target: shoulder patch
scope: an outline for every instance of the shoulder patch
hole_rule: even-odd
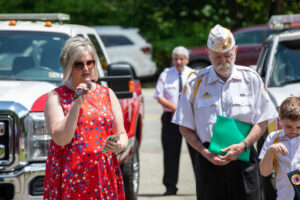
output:
[[[170,68],[166,68],[160,73],[159,77],[158,82],[163,82],[165,79],[167,75],[170,70]]]
[[[268,91],[264,83],[262,83],[262,87],[264,92],[267,94],[268,94]]]
[[[163,82],[163,81],[162,77],[159,77],[158,82]]]

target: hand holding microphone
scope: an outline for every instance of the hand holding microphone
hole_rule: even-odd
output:
[[[82,89],[78,89],[73,95],[73,98],[76,99],[81,95],[85,93],[86,90]],[[86,86],[88,90],[91,89],[91,83],[86,83]]]

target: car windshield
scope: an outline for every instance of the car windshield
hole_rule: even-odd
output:
[[[300,40],[291,40],[293,41],[288,41],[282,42],[279,44],[278,49],[275,55],[274,66],[271,76],[270,81],[270,86],[277,87],[292,83],[300,82],[300,69],[299,65],[300,51]]]
[[[62,69],[59,60],[60,52],[69,36],[65,34],[59,33],[31,32],[33,31],[0,31],[0,79],[27,80],[57,82],[61,82],[62,78]]]

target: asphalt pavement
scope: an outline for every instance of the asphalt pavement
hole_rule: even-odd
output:
[[[162,108],[153,97],[154,93],[154,88],[147,88],[142,90],[144,96],[145,108],[145,114],[143,132],[143,136],[140,151],[140,184],[138,200],[196,200],[196,185],[191,162],[185,141],[183,140],[181,153],[179,178],[177,188],[178,188],[177,195],[171,196],[165,196],[161,195],[165,192],[165,188],[162,183],[163,169],[163,154],[161,142],[161,126],[160,117],[162,113]]]

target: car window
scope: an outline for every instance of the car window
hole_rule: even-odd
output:
[[[279,44],[278,49],[275,55],[274,66],[273,72],[272,72],[270,81],[270,85],[276,87],[276,86],[280,86],[291,83],[300,82],[300,70],[299,66],[300,48],[300,40],[293,40],[291,41],[280,42]]]
[[[51,33],[26,31],[0,31],[0,76],[8,78],[18,78],[26,80],[31,80],[55,82],[61,82],[62,78],[62,69],[60,63],[60,54],[65,42],[69,37],[68,35],[57,33]]]
[[[118,46],[127,45],[133,45],[134,43],[128,38],[124,36],[120,35],[109,35],[101,34],[100,36],[103,42],[106,47]]]
[[[88,35],[89,39],[90,39],[94,46],[95,46],[98,57],[98,58],[103,69],[107,69],[107,61],[100,45],[98,42],[98,41],[95,35],[89,34]]]
[[[258,30],[254,30],[242,32],[236,33],[234,35],[236,42],[238,45],[245,44],[259,44],[265,41],[268,36],[273,33],[278,32],[278,30],[262,29]]]
[[[235,34],[234,35],[236,42],[238,45],[243,44],[254,44],[262,42],[260,40],[260,35],[261,31],[248,31],[246,32],[242,32]]]

